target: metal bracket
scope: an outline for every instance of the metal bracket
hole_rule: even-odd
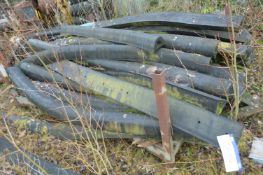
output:
[[[183,139],[179,139],[173,140],[171,144],[171,148],[172,148],[170,153],[167,152],[164,148],[160,142],[151,142],[151,141],[139,138],[134,138],[133,140],[133,144],[137,144],[138,147],[142,147],[144,148],[151,153],[161,159],[167,162],[174,162],[175,160],[175,156],[178,152],[183,142]]]

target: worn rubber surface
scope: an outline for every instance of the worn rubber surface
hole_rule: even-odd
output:
[[[78,106],[72,106],[57,99],[46,95],[40,92],[32,83],[23,73],[19,68],[15,67],[10,67],[7,71],[10,79],[15,85],[28,99],[42,110],[55,118],[60,121],[65,121],[80,124],[80,120],[83,120],[89,123],[95,128],[99,128],[106,131],[115,132],[126,133],[135,137],[160,138],[159,124],[157,120],[152,118],[145,115],[134,114],[130,113],[118,112],[106,112],[97,110],[93,112],[89,110],[84,109]],[[180,137],[187,138],[192,137],[179,129],[173,127],[174,137]]]
[[[205,38],[190,36],[180,35],[162,34],[158,34],[158,36],[160,36],[164,39],[165,45],[166,48],[173,49],[181,50],[186,52],[195,53],[216,58],[217,55],[219,54],[223,56],[228,55],[228,54],[232,55],[234,51],[233,46],[231,43],[222,42],[218,40],[214,39]],[[241,59],[246,60],[249,55],[251,54],[252,50],[251,48],[245,45],[239,44],[237,44],[237,48],[236,53],[238,58],[243,58]]]
[[[225,100],[221,99],[205,93],[193,89],[189,87],[181,86],[177,84],[171,82],[167,82],[172,95],[176,97],[176,98],[193,104],[204,108],[210,111],[218,113],[221,113],[224,106],[225,106],[226,102]],[[28,63],[24,62],[20,63],[19,67],[26,75],[32,79],[44,82],[52,82],[57,84],[67,89],[72,89],[79,92],[84,90],[84,88],[74,82],[51,70],[44,69],[43,67]],[[110,62],[106,61],[101,62],[98,60],[91,61],[93,60],[91,60],[87,63],[91,63],[104,66],[107,67],[114,67],[110,65]],[[145,77],[147,75],[142,75],[142,76],[146,78],[147,84],[151,84],[151,80],[149,77]],[[55,94],[59,96],[61,95],[57,94]],[[99,104],[95,106],[100,106]],[[121,69],[121,66],[120,68],[117,69]]]
[[[46,30],[32,34],[28,35],[27,38],[30,39],[40,37],[46,37],[44,36],[49,37],[56,36],[61,34],[61,30],[60,27],[56,27],[52,28],[48,30]]]
[[[82,45],[64,46],[58,47],[56,46],[51,49],[42,51],[30,56],[22,61],[32,63],[38,65],[48,64],[54,62],[64,59],[73,60],[86,63],[88,60],[95,59],[101,59],[134,61],[141,62],[145,60],[156,61],[162,63],[179,66],[180,67],[184,66],[188,68],[189,67],[194,67],[200,64],[206,65],[210,63],[211,58],[197,54],[188,53],[176,50],[167,49],[163,48],[158,50],[156,54],[150,54],[134,47],[125,45],[118,45],[113,44],[109,45]]]
[[[195,53],[210,57],[215,57],[217,53],[217,46],[219,42],[218,40],[205,38],[190,36],[181,35],[157,34],[163,38],[165,43],[165,47],[171,49],[181,50],[186,52]]]
[[[46,50],[54,47],[57,47],[52,44],[41,40],[35,39],[29,39],[28,42],[29,46],[31,47],[36,51]]]
[[[91,44],[95,45],[95,44],[99,45],[102,44],[100,45],[104,44],[102,45],[106,44],[105,45],[109,44],[113,44],[113,43],[105,41],[100,40],[95,38],[89,38],[81,37],[83,38],[75,37],[70,37],[72,38],[68,38],[58,39],[50,43],[52,44],[59,45],[59,46],[68,45],[87,45]]]
[[[195,89],[191,88],[189,84],[182,83],[180,84],[169,81],[166,81],[166,87],[168,95],[177,99],[205,109],[214,113],[219,114],[222,112],[227,102],[226,100],[216,96],[211,95]],[[125,75],[126,72],[107,71],[103,71],[103,73],[116,77],[122,80],[126,81],[145,87],[152,89],[152,79],[150,75],[137,73],[128,73],[131,75]]]
[[[158,69],[165,70],[166,78],[167,80],[175,82],[185,82],[189,83],[191,87],[207,93],[219,96],[230,96],[232,91],[232,83],[231,81],[226,79],[218,78],[201,73],[189,70],[184,69],[179,67],[157,63],[152,64],[158,68]]]
[[[173,65],[177,66],[182,67],[190,68],[195,66],[198,67],[198,64],[207,65],[209,65],[211,58],[202,55],[196,54],[188,53],[177,50],[168,49],[162,48],[157,52],[158,58],[156,59],[151,59],[149,60],[153,61],[166,64]]]
[[[143,32],[132,31],[128,30],[118,29],[114,29],[94,28],[89,28],[81,26],[62,26],[61,28],[61,32],[66,34],[84,37],[91,37],[107,41],[130,45],[147,51],[152,53],[156,51],[161,47],[164,45],[163,41],[161,37],[143,33]]]
[[[180,63],[180,62],[176,64],[171,64],[178,67],[187,68],[187,69],[195,71],[209,75],[220,78],[229,79],[231,79],[231,76],[229,72],[229,68],[228,67],[224,67],[212,65],[204,64],[199,64],[189,60],[185,60],[184,62]]]
[[[200,107],[217,114],[220,114],[228,102],[224,99],[215,96],[199,91],[192,88],[187,84],[182,84],[174,83],[170,81],[166,81],[166,84],[167,94],[179,100],[181,100],[196,106]],[[145,87],[152,89],[152,79],[150,75],[137,73],[130,73],[130,75],[125,75],[124,73],[126,72],[107,71],[103,71],[103,73],[116,77],[122,80],[126,81]]]
[[[161,63],[169,64],[185,68],[216,77],[221,78],[230,79],[232,78],[229,73],[229,68],[225,67],[220,67],[216,66],[208,65],[211,60],[211,58],[203,56],[198,54],[186,53],[181,51],[162,48],[155,54],[148,54],[139,49],[127,46],[113,45],[79,45],[77,46],[71,46],[53,47],[53,49],[43,51],[29,57],[23,60],[23,62],[28,62],[39,65],[42,65],[43,63],[48,64],[62,59],[75,60],[86,62],[91,59],[95,59],[102,58],[100,59],[123,60],[135,61],[139,62],[146,59],[152,61],[157,61]]]
[[[46,64],[58,61],[63,59],[74,60],[83,61],[86,59],[102,59],[119,60],[142,61],[145,56],[145,53],[139,49],[135,48],[135,47],[124,45],[75,45],[73,46],[69,46],[55,47],[51,49],[40,52],[37,53],[23,60],[23,62],[29,62],[37,65],[41,65],[44,63]]]
[[[101,99],[95,96],[69,90],[64,89],[60,87],[58,87],[53,84],[41,82],[35,81],[37,82],[33,82],[34,86],[41,92],[44,93],[49,96],[60,99],[67,103],[76,105],[77,106],[83,106],[88,107],[90,106],[92,110],[100,110],[110,112],[119,111],[124,112],[130,110],[129,108],[123,105],[115,103],[112,102],[107,99]],[[81,91],[81,88],[77,90]]]
[[[22,61],[19,65],[19,67],[23,72],[26,75],[32,79],[44,82],[52,82],[67,89],[70,89],[78,91],[83,88],[82,87],[68,79],[59,74],[55,72],[44,68],[40,66],[29,63],[23,62]]]
[[[77,45],[108,45],[113,44],[113,43],[96,39],[94,38],[65,38],[61,39],[58,39],[52,42],[46,42],[41,40],[35,39],[30,39],[28,40],[28,44],[34,49],[36,49],[36,51],[46,50],[54,48],[59,48],[60,46]]]
[[[19,117],[14,115],[12,116],[7,117],[6,121],[10,124],[15,127],[19,127],[21,129],[25,129],[38,134],[48,134],[62,140],[92,140],[108,138],[131,138],[135,137],[131,134],[125,133],[118,133],[103,131],[99,130],[101,129],[94,130],[96,129],[87,128],[77,125],[70,125],[63,123],[54,123],[48,122],[44,120],[41,120],[28,117]],[[25,126],[21,126],[21,123],[25,124],[23,125]]]
[[[243,16],[232,16],[232,19],[224,15],[212,14],[196,14],[192,13],[174,12],[158,12],[154,13],[149,13],[135,16],[131,16],[120,18],[114,19],[107,21],[102,21],[95,23],[95,27],[103,27],[120,28],[132,26],[136,26],[159,25],[163,25],[183,27],[193,27],[201,29],[225,30],[227,30],[228,26],[228,22],[232,20],[233,26],[236,30],[239,28],[244,18]]]
[[[80,45],[78,46],[69,46],[55,47],[51,49],[39,52],[23,60],[23,62],[34,63],[32,64],[40,65],[52,63],[64,59],[73,60],[78,62],[87,63],[89,60],[99,58],[103,59],[116,60],[124,60],[141,62],[144,60],[154,61],[184,68],[213,76],[220,78],[230,79],[232,78],[229,73],[229,68],[220,67],[208,65],[211,59],[211,58],[196,54],[182,52],[182,51],[173,50],[164,48],[159,50],[156,54],[148,54],[139,49],[130,46],[120,45]],[[29,71],[28,69],[24,71]]]
[[[68,77],[72,77],[72,80],[88,89],[129,106],[153,117],[157,118],[155,98],[153,90],[124,81],[118,79],[92,70],[88,68],[76,64],[69,61],[63,61],[59,65],[55,63],[48,66],[52,69]],[[237,141],[239,140],[243,127],[238,123],[222,116],[219,116],[213,113],[171,97],[168,98],[170,104],[172,125],[174,127],[181,131],[198,138],[213,145],[218,146],[218,143],[216,137],[227,133],[232,133]]]
[[[220,42],[217,49],[219,54],[220,54],[224,57],[225,56],[230,56],[236,53],[236,57],[242,62],[241,65],[242,63],[247,61],[248,57],[253,53],[253,50],[251,46],[249,46],[241,44],[237,44],[236,47],[236,51],[232,44],[224,42]]]
[[[166,32],[171,34],[175,34],[193,36],[202,37],[214,39],[218,39],[222,41],[229,42],[231,41],[231,36],[228,31],[209,30],[205,29],[189,28],[166,26],[139,26],[135,27],[130,27],[124,28],[128,30],[142,31],[147,33],[150,32],[150,33],[155,32]],[[236,34],[235,37],[236,42],[239,43],[250,44],[250,43],[252,39],[252,35],[246,30],[241,30],[241,31],[234,33]]]
[[[197,89],[201,91],[206,92],[210,94],[214,94],[220,96],[229,96],[231,91],[232,91],[232,82],[229,80],[218,78],[204,74],[184,69],[179,67],[166,65],[164,64],[157,63],[153,63],[153,65],[142,64],[133,62],[113,61],[108,61],[94,60],[94,62],[91,59],[91,63],[103,66],[104,67],[114,70],[128,72],[151,75],[155,70],[164,70],[165,74],[166,80],[176,83],[185,83],[189,84],[191,88]]]
[[[168,49],[162,48],[157,53],[157,55],[160,57],[157,60],[154,58],[151,60],[154,61],[166,64],[179,66],[180,67],[190,67],[193,65],[198,64],[209,65],[209,64],[211,61],[211,57],[207,57],[199,54],[189,53],[184,52],[177,50]]]
[[[22,154],[16,150],[16,149],[6,138],[2,137],[0,137],[0,154],[3,154],[5,150],[10,152],[8,153],[10,154],[6,154],[7,158],[8,161],[13,165],[23,164],[27,166],[29,166],[28,169],[32,175],[42,175],[43,173],[35,164],[39,165],[43,169],[47,172],[46,173],[54,175],[56,174],[63,175],[78,175],[80,174],[69,170],[68,170],[61,168],[56,165],[45,160],[40,157],[28,152],[24,152],[35,162],[33,163],[29,160]]]

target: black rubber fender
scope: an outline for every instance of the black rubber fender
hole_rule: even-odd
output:
[[[144,50],[149,52],[152,53],[156,52],[158,49],[164,45],[163,39],[161,37],[143,33],[143,32],[132,31],[128,30],[118,29],[93,28],[89,28],[82,26],[69,26],[63,25],[65,26],[61,26],[61,33],[63,33],[76,36],[87,37],[91,37],[107,41],[113,42],[130,45]]]
[[[33,163],[29,160],[22,154],[18,151],[16,149],[10,141],[3,137],[0,137],[0,153],[3,154],[5,150],[6,151],[9,151],[9,154],[7,154],[7,158],[9,162],[13,165],[19,165],[17,164],[26,163],[24,164],[31,167],[27,169],[33,174],[31,175],[39,175],[43,174],[41,171],[35,164],[37,164],[47,172],[45,173],[56,175],[54,174],[65,175],[80,175],[79,173],[73,172],[73,171],[61,168],[54,164],[49,162],[42,158],[38,156],[28,152],[24,152],[35,162]]]
[[[11,80],[20,91],[33,103],[41,109],[46,112],[60,121],[70,121],[73,123],[80,124],[80,118],[84,119],[88,119],[88,121],[91,121],[92,126],[95,128],[99,127],[100,129],[105,130],[112,132],[121,132],[129,134],[133,134],[135,136],[139,136],[151,138],[160,138],[159,124],[157,120],[147,116],[143,115],[129,113],[117,112],[110,112],[98,111],[91,112],[81,108],[77,107],[73,107],[54,98],[47,96],[39,91],[32,83],[23,73],[19,68],[15,67],[10,67],[6,70]],[[176,128],[173,128],[176,137],[180,137],[191,138],[191,136],[181,131]]]
[[[232,18],[224,15],[212,14],[201,14],[178,12],[156,12],[154,13],[149,13],[133,16],[124,17],[106,21],[100,21],[94,24],[95,27],[121,28],[125,27],[134,26],[160,25],[164,25],[180,27],[191,27],[201,29],[223,30],[227,31],[228,27],[228,22],[232,21],[234,29],[237,30],[240,28],[242,23],[244,19],[244,16],[232,16]]]

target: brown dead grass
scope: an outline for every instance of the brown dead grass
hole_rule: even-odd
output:
[[[113,167],[108,170],[112,174],[226,174],[224,168],[222,157],[219,150],[211,147],[194,144],[184,143],[176,158],[176,162],[172,165],[168,166],[157,158],[150,154],[146,151],[131,144],[130,140],[106,140],[105,143],[107,149],[106,153]],[[89,145],[95,143],[84,142],[62,141],[46,135],[38,135],[22,130],[18,130],[11,128],[12,133],[18,145],[29,151],[37,154],[50,161],[83,174],[94,174],[92,170],[97,168]],[[245,174],[260,174],[262,169],[251,160],[248,157],[253,137],[263,137],[262,120],[263,114],[259,114],[243,121],[246,128],[240,141],[239,146]],[[49,117],[36,107],[22,107],[16,102],[9,89],[5,93],[0,95],[0,114],[4,112],[9,115],[14,114],[21,116],[30,116],[36,118],[44,118]],[[249,66],[248,89],[252,94],[256,94],[262,97],[263,93],[263,64],[262,60],[263,52],[259,50],[256,60]],[[152,10],[170,10],[179,9],[187,11],[204,12],[209,12],[214,10],[211,6],[206,9],[202,9],[198,4],[188,4],[178,7],[177,1],[168,1],[171,3],[166,5],[167,1],[163,0],[162,6],[155,6]],[[0,173],[12,174],[14,172],[19,174],[24,173],[23,169],[12,166],[6,162],[5,157],[0,156]],[[251,27],[255,40],[254,45],[263,46],[258,44],[258,36],[262,35],[258,29],[257,23],[254,23],[256,16],[252,15],[248,20],[250,24],[245,24]],[[10,85],[10,83],[6,83],[0,86],[0,93]],[[6,133],[6,129],[1,126],[0,128],[3,133]],[[244,8],[238,7],[236,11],[244,11]],[[251,9],[251,13],[256,11]],[[10,56],[7,52],[6,56]]]

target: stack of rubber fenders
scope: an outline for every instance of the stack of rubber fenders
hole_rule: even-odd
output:
[[[111,20],[85,24],[81,26],[75,26],[64,25],[39,34],[40,38],[48,37],[48,41],[31,38],[27,42],[36,52],[26,58],[15,67],[8,68],[8,74],[15,87],[33,103],[56,120],[64,123],[55,123],[29,118],[23,118],[15,116],[7,117],[7,121],[27,120],[28,129],[34,132],[40,132],[43,127],[48,128],[48,133],[60,139],[88,139],[89,135],[83,133],[84,128],[91,135],[95,134],[97,138],[132,138],[157,139],[161,138],[154,92],[152,88],[152,75],[154,71],[159,70],[164,71],[166,80],[166,86],[171,117],[172,137],[176,139],[180,138],[185,142],[196,139],[218,147],[217,136],[228,133],[233,135],[237,143],[241,135],[243,126],[237,122],[219,115],[233,98],[233,74],[229,67],[222,67],[217,63],[224,63],[226,58],[232,55],[233,47],[229,30],[230,23],[235,31],[236,54],[238,62],[245,64],[250,62],[253,58],[252,49],[248,46],[251,36],[248,31],[241,27],[244,17],[240,16],[227,17],[223,15],[209,14],[199,14],[175,12],[161,12],[125,17]],[[239,96],[245,92],[245,73],[239,72]],[[69,125],[69,120],[79,134],[76,135]]]

